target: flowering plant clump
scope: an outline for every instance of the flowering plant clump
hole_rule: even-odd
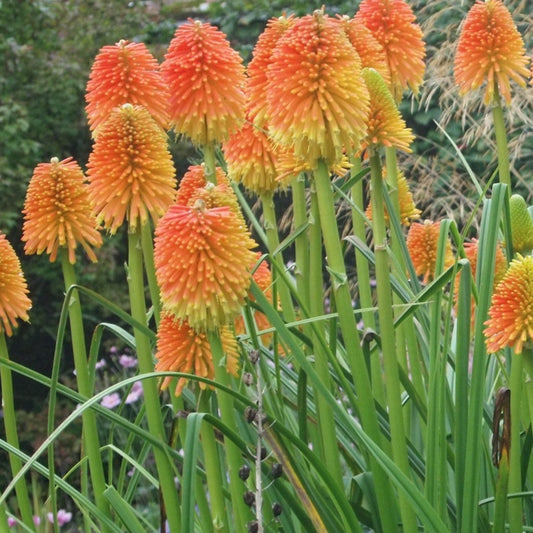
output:
[[[22,244],[27,255],[46,253],[61,264],[64,281],[55,301],[45,266],[28,257],[27,284],[16,251],[21,245],[0,231],[0,389],[2,394],[0,484],[0,531],[73,531],[266,532],[284,531],[333,532],[401,531],[521,533],[533,529],[531,460],[533,352],[533,220],[527,173],[508,154],[527,153],[528,111],[528,99],[530,70],[517,5],[497,0],[476,1],[472,7],[443,10],[431,1],[416,12],[407,0],[361,0],[354,16],[323,8],[310,13],[270,13],[247,63],[234,47],[239,39],[205,20],[186,19],[174,31],[167,48],[125,39],[99,48],[86,85],[87,137],[93,144],[86,161],[54,158],[34,168],[22,214]],[[491,112],[494,140],[484,138],[475,158],[473,142],[457,138],[459,128],[435,127],[434,91],[424,86],[425,69],[456,32],[455,54],[438,80],[455,80],[454,99],[470,91],[479,101],[473,115]],[[444,168],[437,179],[451,190],[464,179],[450,200],[427,195],[428,179],[419,169]],[[31,287],[35,308],[59,319],[57,328],[28,325]],[[122,276],[109,292],[94,288],[110,261]],[[20,405],[34,398],[33,382],[43,389],[47,400],[30,414],[22,415]],[[514,120],[525,120],[520,135],[508,141],[509,128]],[[27,352],[37,353],[40,367],[26,367]],[[38,329],[39,341],[29,345],[23,332]],[[416,97],[402,103],[406,90]],[[473,91],[485,85],[484,97]]]

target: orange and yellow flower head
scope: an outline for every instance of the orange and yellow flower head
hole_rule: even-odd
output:
[[[427,283],[434,279],[436,267],[440,229],[440,222],[434,222],[426,220],[422,223],[415,222],[410,226],[407,238],[407,247],[417,276],[423,276],[423,283]],[[447,268],[453,264],[454,260],[451,244],[448,239],[446,247],[444,262],[444,267]]]
[[[224,141],[236,129],[241,126],[245,111],[245,99],[244,88],[246,79],[241,57],[230,45],[223,33],[210,24],[191,20],[178,27],[170,44],[161,68],[163,76],[170,89],[170,111],[172,126],[177,133],[187,135],[193,143],[203,145],[216,141]]]
[[[211,349],[207,333],[196,331],[187,322],[178,320],[171,313],[163,312],[157,334],[156,359],[158,360],[155,367],[156,371],[164,372],[168,371],[185,373],[213,380],[215,376]],[[239,354],[236,339],[230,328],[226,326],[219,329],[222,347],[226,357],[226,370],[234,376],[238,376],[239,360]],[[178,379],[175,395],[180,396],[188,380],[183,377]],[[173,378],[168,376],[163,379],[161,389],[166,389]],[[200,388],[205,389],[207,385],[203,382],[198,381]]]
[[[250,121],[246,121],[241,129],[235,132],[223,146],[223,150],[228,170],[229,177],[237,183],[241,183],[248,189],[260,195],[264,193],[270,193],[279,188],[280,182],[276,180],[278,176],[277,166],[278,162],[277,149],[265,130],[256,126]]]
[[[368,131],[361,144],[361,149],[383,146],[388,147],[394,147],[399,150],[406,152],[411,152],[410,145],[414,139],[411,129],[406,127],[405,121],[403,120],[393,98],[382,77],[375,69],[365,68],[362,72],[370,97],[370,109],[368,117]]]
[[[259,37],[253,51],[252,58],[247,68],[248,79],[247,80],[246,90],[248,103],[248,110],[250,118],[258,128],[262,128],[268,121],[268,116],[267,87],[268,81],[267,72],[274,49],[280,38],[293,23],[295,19],[293,15],[287,16],[283,15],[269,20],[264,31]]]
[[[190,326],[201,331],[215,328],[231,323],[242,307],[251,281],[250,265],[256,255],[251,250],[257,245],[251,238],[240,217],[229,206],[207,207],[205,200],[200,197],[194,200],[191,205],[174,204],[161,219],[156,229],[154,256],[157,277],[163,305],[177,316],[178,320],[187,320]]]
[[[525,345],[530,345],[533,338],[533,314],[531,310],[533,306],[533,256],[523,257],[519,255],[511,263],[505,275],[496,288],[493,294],[489,314],[489,318],[485,323],[486,327],[485,332],[487,351],[492,354],[505,347],[514,348],[516,353],[521,353]]]
[[[31,307],[31,302],[28,296],[28,291],[27,284],[22,272],[20,262],[14,250],[4,234],[0,233],[0,333],[5,332],[8,336],[12,335],[13,329],[17,324],[18,319],[29,321],[28,312]]]
[[[374,68],[383,78],[389,87],[390,85],[390,73],[384,48],[367,27],[358,19],[344,16],[339,19],[352,45],[358,54],[361,60],[361,64],[363,68]]]
[[[128,104],[114,109],[109,118],[104,124],[94,144],[88,163],[89,191],[97,217],[111,233],[115,233],[126,218],[131,229],[147,221],[149,216],[156,222],[174,200],[175,196],[175,171],[170,153],[168,150],[166,133],[158,125],[145,108]]]
[[[345,149],[357,148],[366,130],[366,118],[368,111],[368,92],[361,76],[361,61],[338,21],[327,16],[320,10],[296,20],[281,36],[273,52],[267,73],[268,117],[268,129],[274,141],[292,148],[296,157],[307,160],[313,169],[321,159],[329,166],[340,163]]]
[[[398,181],[397,185],[398,191],[398,198],[400,206],[400,220],[401,224],[407,227],[410,226],[413,221],[420,219],[421,211],[416,206],[406,178],[402,171],[398,171]],[[365,214],[370,221],[372,220],[372,204],[369,202]],[[387,210],[385,207],[385,218],[388,223],[389,220],[389,215]]]
[[[74,264],[76,258],[75,251],[79,243],[93,262],[98,261],[92,247],[101,247],[102,241],[89,199],[89,192],[85,177],[79,165],[71,158],[60,161],[56,158],[52,158],[50,163],[41,163],[35,169],[27,190],[24,208],[23,240],[26,254],[40,254],[46,251],[51,261],[55,261],[60,248],[67,250],[69,261]]]
[[[425,70],[425,58],[426,54],[422,31],[410,6],[403,0],[363,0],[354,18],[365,25],[384,49],[391,80],[391,91],[398,102],[401,98],[401,92],[409,87],[416,95],[422,82]]]
[[[113,109],[126,103],[144,106],[162,128],[168,129],[169,123],[168,101],[169,97],[168,89],[163,79],[157,62],[144,43],[135,43],[122,40],[112,46],[104,46],[99,52],[94,61],[87,86],[86,99],[87,104],[86,110],[91,131],[96,135],[100,126],[106,120]]]
[[[529,60],[525,54],[524,42],[513,21],[510,13],[500,0],[489,0],[482,2],[478,0],[469,11],[463,24],[458,43],[454,69],[455,79],[462,94],[478,88],[486,82],[484,101],[487,104],[493,101],[498,92],[508,104],[511,100],[510,80],[513,80],[521,86],[526,86],[526,80],[530,77]]]

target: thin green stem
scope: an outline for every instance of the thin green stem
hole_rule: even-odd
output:
[[[201,428],[201,437],[204,454],[205,470],[210,503],[213,528],[218,533],[229,533],[230,529],[226,512],[224,492],[224,484],[217,445],[213,428],[204,421]],[[202,392],[200,397],[199,408],[202,412],[211,412],[211,410],[206,392]]]
[[[307,296],[308,292],[307,287],[309,263],[309,257],[308,236],[307,232],[304,232],[295,239],[295,276],[298,292],[305,307],[308,308],[308,303]],[[295,228],[303,227],[307,222],[305,178],[304,174],[301,174],[292,180],[291,186],[293,214],[294,224]]]
[[[128,282],[132,317],[144,325],[146,321],[146,310],[144,293],[143,260],[141,242],[141,229],[128,232]],[[168,457],[162,449],[154,448],[153,451],[168,522],[171,531],[180,531],[179,501],[174,479],[174,469]],[[150,379],[143,381],[144,399],[149,430],[151,434],[163,443],[167,443],[163,422],[159,397],[155,380]],[[154,366],[151,347],[149,338],[135,327],[134,332],[139,365],[139,370],[141,374],[153,372]]]
[[[103,495],[106,488],[105,476],[100,451],[98,432],[95,414],[92,410],[87,410],[82,413],[83,429],[83,443],[88,456],[90,473],[97,507],[109,517],[110,512],[107,500]],[[92,397],[93,392],[88,370],[87,357],[82,311],[78,291],[72,291],[69,305],[69,316],[74,362],[79,393],[88,398]],[[65,287],[68,291],[71,286],[76,285],[76,277],[73,265],[70,262],[66,250],[61,250],[61,263]],[[102,531],[107,531],[107,527],[102,526]]]
[[[6,438],[7,442],[15,448],[20,449],[19,445],[14,400],[14,394],[11,370],[4,365],[0,365],[0,380],[2,391],[2,401],[3,415]],[[34,530],[33,515],[31,505],[25,480],[21,479],[15,486],[15,491],[20,512],[25,525]],[[0,360],[9,361],[9,356],[4,331],[0,332]],[[22,464],[20,459],[10,453],[9,458],[11,470],[14,477],[21,469]]]
[[[210,143],[203,146],[203,152],[205,168],[205,173],[206,181],[212,183],[216,185],[216,164],[215,147],[213,143]]]
[[[499,182],[508,185],[508,194],[511,195],[511,183],[510,168],[508,144],[502,106],[500,97],[496,89],[492,107],[492,111],[497,148],[498,164]]]
[[[248,519],[251,515],[242,498],[242,481],[239,477],[239,470],[242,465],[242,459],[241,450],[229,438],[225,442],[225,449],[229,473],[229,487],[233,507],[234,519],[234,531],[245,531],[245,525]],[[208,336],[213,358],[213,364],[215,372],[215,378],[217,382],[230,388],[232,387],[230,376],[227,372],[225,362],[226,358],[223,349],[218,331],[209,331]],[[233,432],[238,433],[236,422],[236,413],[233,403],[233,397],[223,392],[219,392],[217,396],[221,419]]]
[[[383,181],[380,161],[378,152],[370,152],[372,211],[372,221],[375,255],[378,309],[382,354],[385,373],[385,380],[393,456],[397,465],[405,474],[409,475],[409,466],[403,418],[400,383],[396,350],[392,295],[388,254],[386,226],[384,212]],[[416,531],[418,526],[415,514],[404,495],[400,493],[399,498],[400,510],[404,531]]]
[[[338,312],[340,329],[345,340],[345,345],[348,361],[358,394],[358,407],[363,428],[370,438],[378,444],[382,441],[369,377],[366,371],[366,363],[360,343],[345,266],[342,248],[339,237],[333,195],[328,168],[324,161],[319,161],[314,177],[319,207],[319,211],[324,243],[331,276],[331,284]],[[382,469],[374,458],[370,458],[370,467],[373,473],[376,495],[380,512],[382,531],[396,531],[397,525],[396,507],[392,492],[390,482]]]
[[[153,237],[151,229],[151,224],[148,222],[142,226],[141,233],[143,255],[144,263],[152,304],[154,319],[157,327],[159,325],[160,319],[161,309],[160,294],[155,272],[155,268],[153,250]]]

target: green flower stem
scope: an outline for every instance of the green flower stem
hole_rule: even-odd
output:
[[[0,380],[2,391],[3,416],[4,422],[6,439],[9,444],[18,449],[20,448],[18,438],[17,425],[14,402],[14,394],[11,370],[0,363]],[[32,509],[25,480],[22,478],[15,486],[15,491],[20,512],[22,519],[27,527],[35,531]],[[0,360],[9,361],[9,356],[4,331],[0,332]],[[9,458],[12,475],[15,476],[20,471],[22,464],[20,459],[10,453]]]
[[[308,236],[307,232],[304,232],[295,239],[295,261],[296,265],[295,272],[295,278],[299,295],[305,307],[308,308],[308,302],[307,298],[308,292],[307,282],[308,284],[309,255]],[[307,222],[305,175],[301,174],[292,180],[291,187],[294,225],[296,228],[303,227]]]
[[[103,495],[106,488],[105,476],[101,458],[97,424],[95,415],[92,410],[85,410],[82,415],[83,427],[83,442],[87,453],[96,504],[101,511],[110,516],[109,504]],[[69,316],[74,362],[79,393],[88,398],[92,396],[93,392],[89,376],[87,361],[87,356],[82,312],[78,291],[72,291],[69,306]],[[60,255],[65,288],[68,290],[71,286],[76,284],[76,277],[73,265],[69,262],[67,250],[61,250]],[[106,527],[102,526],[103,531],[107,531]]]
[[[217,533],[229,533],[230,529],[226,512],[224,492],[224,482],[213,428],[204,421],[200,431],[204,454],[205,470],[211,508],[211,512],[213,527]],[[208,392],[202,392],[200,396],[199,405],[199,409],[203,412],[209,413],[211,410],[208,399]]]
[[[140,227],[136,230],[128,232],[128,282],[132,317],[141,323],[146,323],[146,312],[144,292],[142,241]],[[174,479],[174,469],[168,457],[162,449],[154,447],[153,451],[161,489],[170,529],[172,531],[180,531],[179,501]],[[146,413],[150,433],[164,445],[167,441],[164,428],[156,381],[152,380],[144,380],[143,384]],[[153,372],[154,366],[151,347],[149,338],[138,329],[134,329],[140,374]]]
[[[1,504],[3,505],[0,505],[0,533],[10,533],[10,529],[7,520],[7,515],[5,505]]]
[[[271,259],[271,261],[276,263],[279,267],[274,271],[281,271],[284,267],[283,257],[281,253],[275,254],[276,249],[278,248],[280,243],[277,228],[277,223],[272,193],[264,193],[260,196],[263,209],[264,225],[267,238],[267,244]],[[290,290],[286,283],[282,282],[276,285],[280,299],[282,309],[286,322],[295,322],[296,316]]]
[[[320,228],[318,202],[314,185],[311,185],[311,204],[309,240],[310,244],[310,273],[309,280],[310,310],[312,318],[324,315],[324,295],[322,249],[322,233]],[[324,397],[315,390],[315,395],[318,413],[318,426],[317,436],[321,441],[316,451],[320,454],[329,471],[340,487],[344,486],[337,439],[332,437],[335,433],[335,421],[332,408]],[[312,333],[312,338],[316,372],[325,386],[331,391],[331,378],[328,364],[327,355],[323,349],[316,333]]]
[[[382,439],[379,429],[376,411],[369,378],[366,368],[366,363],[360,343],[344,261],[343,253],[338,231],[333,194],[329,173],[326,163],[321,160],[314,174],[323,238],[331,275],[331,283],[336,303],[340,328],[344,339],[348,362],[358,394],[358,408],[363,428],[368,436],[377,443],[381,443]],[[373,474],[376,496],[379,508],[383,531],[395,531],[397,527],[396,507],[389,481],[383,470],[374,458],[369,458],[370,468]]]
[[[492,111],[497,148],[498,164],[499,182],[507,185],[509,196],[511,193],[511,185],[510,168],[508,144],[502,106],[500,97],[496,88],[492,107]]]
[[[532,355],[524,353],[525,354],[513,354],[512,358],[510,379],[511,401],[511,429],[508,492],[515,493],[521,492],[522,488],[521,467],[521,449],[520,440],[521,426],[520,422],[521,418],[521,411],[522,395],[524,376],[523,368],[525,360]],[[513,498],[509,500],[509,512],[508,516],[510,533],[522,533],[522,502],[521,498]]]
[[[153,237],[151,229],[151,224],[148,222],[141,227],[141,235],[144,265],[148,282],[152,305],[154,318],[157,327],[160,321],[161,308],[160,295],[155,272],[155,268],[153,250]]]
[[[371,171],[371,182],[372,220],[375,256],[379,324],[385,379],[385,384],[388,402],[392,449],[394,459],[399,468],[409,476],[409,466],[404,426],[398,365],[396,350],[392,294],[388,253],[386,225],[385,221],[382,171],[378,152],[369,150]],[[417,531],[417,517],[403,494],[399,494],[399,501],[404,531]]]
[[[243,500],[243,492],[242,481],[239,477],[239,470],[242,465],[242,457],[240,449],[229,439],[225,439],[225,448],[229,472],[229,486],[234,515],[234,531],[245,531],[245,524],[251,516],[250,512]],[[217,382],[230,388],[232,387],[231,379],[226,369],[226,358],[223,349],[218,331],[209,331],[208,336],[212,352],[215,377]],[[222,421],[233,431],[238,434],[238,430],[235,420],[236,414],[231,396],[222,392],[218,392],[217,397]]]
[[[205,173],[206,181],[212,183],[216,185],[216,164],[215,147],[213,143],[210,143],[203,146],[203,152],[205,168]]]

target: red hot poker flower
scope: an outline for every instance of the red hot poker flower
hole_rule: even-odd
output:
[[[244,120],[245,100],[244,90],[245,80],[244,68],[240,55],[231,48],[224,34],[210,24],[190,21],[178,27],[170,44],[161,69],[170,90],[170,111],[172,124],[177,133],[186,134],[196,144],[206,144],[216,141],[224,141]]]
[[[91,130],[95,136],[99,127],[107,119],[113,108],[128,103],[145,107],[163,129],[167,129],[169,124],[168,102],[169,96],[168,89],[162,78],[157,61],[143,43],[134,43],[122,40],[113,46],[104,46],[99,52],[94,61],[87,86],[86,99],[87,104],[86,110]]]
[[[20,262],[14,250],[4,234],[0,233],[0,333],[5,332],[8,336],[12,336],[12,328],[17,326],[17,319],[28,320],[28,312],[31,307],[31,302],[27,295],[28,291],[27,285],[21,269]]]
[[[526,56],[522,38],[515,25],[509,12],[500,0],[488,0],[484,2],[477,1],[467,15],[460,34],[455,61],[454,72],[456,81],[462,93],[479,88],[483,83],[487,83],[484,99],[485,104],[492,102],[497,89],[508,104],[511,100],[510,80],[513,80],[521,86],[525,86],[525,81],[530,75],[528,68],[529,60]]]
[[[125,104],[119,108],[115,108],[96,139],[88,164],[88,171],[90,196],[97,216],[111,233],[115,233],[127,217],[130,227],[145,223],[150,215],[155,222],[175,199],[175,171],[171,156],[168,150],[166,133],[159,127],[144,107]]]
[[[485,323],[486,327],[485,332],[487,349],[489,353],[494,353],[505,347],[514,348],[516,353],[521,353],[526,343],[530,344],[533,339],[533,288],[533,257],[529,256],[525,257],[519,255],[511,263],[506,273],[501,281],[497,286],[493,295],[489,313],[489,319]]]
[[[82,171],[78,164],[71,158],[60,161],[53,157],[50,163],[41,163],[35,169],[27,190],[24,209],[23,239],[26,254],[40,254],[45,251],[50,255],[50,261],[55,261],[60,247],[67,248],[70,263],[76,262],[75,251],[78,244],[82,245],[90,259],[95,262],[97,259],[92,247],[101,247],[102,241],[95,218],[91,211],[88,188]]]

